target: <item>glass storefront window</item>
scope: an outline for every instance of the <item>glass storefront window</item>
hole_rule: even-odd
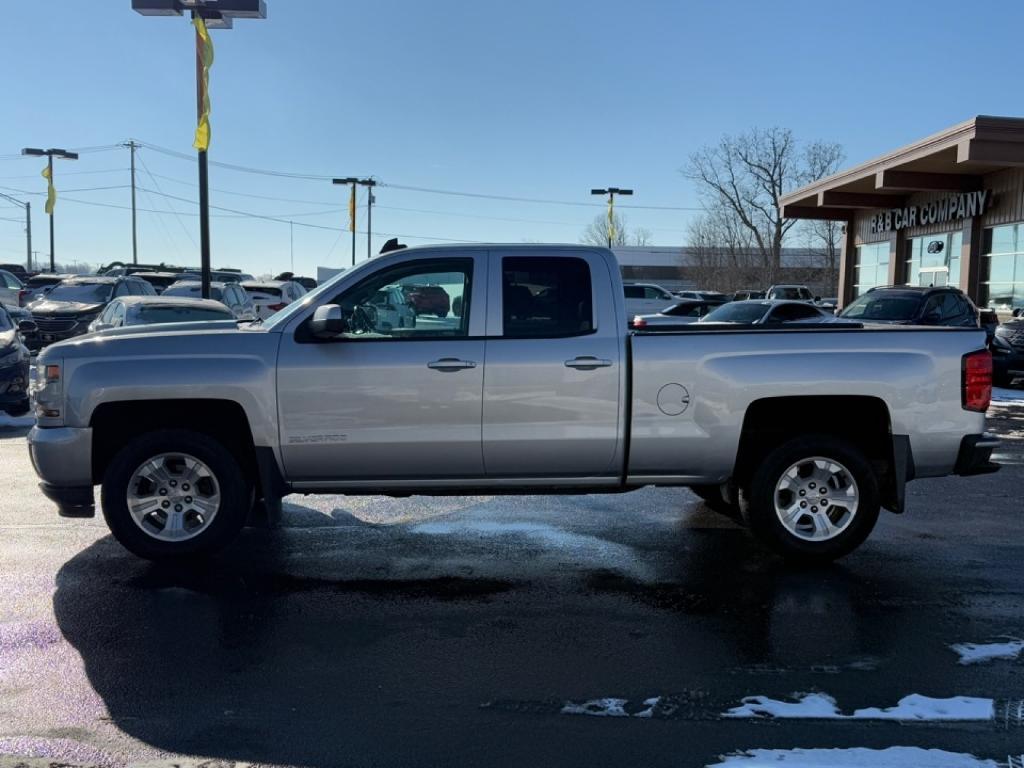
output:
[[[960,256],[962,244],[962,231],[948,233],[943,233],[912,238],[906,242],[906,264],[905,281],[907,285],[923,286],[936,285],[950,285],[959,287],[960,273]]]
[[[861,245],[856,248],[854,295],[858,296],[875,286],[888,284],[889,262],[889,241],[878,243]]]
[[[982,273],[979,305],[1005,311],[1024,306],[1024,224],[1012,224],[990,228],[985,231],[983,254],[981,267]]]

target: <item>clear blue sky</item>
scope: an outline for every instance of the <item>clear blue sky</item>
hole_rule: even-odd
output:
[[[637,189],[631,204],[685,208],[698,204],[692,186],[677,173],[689,153],[725,133],[774,124],[792,128],[800,139],[839,141],[853,164],[977,114],[1024,115],[1020,56],[1024,6],[1017,2],[858,2],[855,7],[822,2],[527,0],[521,2],[268,0],[268,20],[237,22],[231,31],[215,31],[211,161],[314,175],[373,175],[386,184],[590,203],[589,188],[614,184]],[[16,157],[22,146],[101,147],[132,139],[190,154],[195,105],[192,29],[184,18],[143,18],[130,10],[130,0],[35,0],[5,4],[1,43],[6,66],[0,126],[0,192],[44,191],[40,159]],[[380,187],[373,228],[406,235],[409,245],[433,242],[410,235],[480,241],[575,241],[600,208],[487,200]],[[211,167],[212,204],[294,221],[294,265],[297,273],[348,263],[350,235],[337,233],[345,221],[345,193],[328,182],[270,177]],[[57,164],[57,259],[96,262],[130,258],[129,211],[70,200],[128,206],[128,149],[109,149]],[[265,273],[290,267],[289,225],[213,211],[213,262]],[[167,213],[139,214],[140,260],[198,264],[196,206],[143,191],[138,206]],[[197,196],[195,164],[148,148],[139,151],[139,187],[191,200]],[[657,245],[683,245],[691,211],[624,210],[630,225],[649,228]],[[0,204],[0,261],[18,261],[25,249],[17,208]],[[49,249],[41,196],[33,201],[35,250]],[[357,256],[365,256],[365,236],[359,235]]]

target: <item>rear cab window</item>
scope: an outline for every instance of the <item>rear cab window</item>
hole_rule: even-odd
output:
[[[584,259],[576,257],[503,257],[502,262],[502,336],[506,338],[555,338],[588,334],[594,332],[593,304],[590,268]]]

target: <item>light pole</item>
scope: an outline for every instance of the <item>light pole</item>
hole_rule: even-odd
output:
[[[378,183],[372,178],[367,178],[358,182],[368,188],[367,205],[367,259],[372,258],[372,207],[375,201],[374,192],[374,188]]]
[[[78,160],[78,153],[52,148],[46,150],[37,148],[22,148],[22,155],[33,156],[47,156],[47,168],[44,175],[48,182],[48,194],[45,209],[49,217],[50,263],[50,273],[55,272],[54,233],[54,217],[53,213],[56,197],[53,176],[53,158],[57,157],[63,159]]]
[[[196,27],[196,60],[197,128],[194,146],[198,152],[199,198],[201,277],[201,296],[209,299],[211,262],[210,257],[208,168],[207,149],[209,142],[209,96],[207,86],[209,68],[212,63],[212,47],[207,34],[204,38],[207,29],[231,29],[234,18],[266,19],[266,0],[131,0],[133,10],[145,16],[179,16],[188,11]]]
[[[607,245],[611,249],[613,238],[615,233],[614,220],[614,201],[615,195],[629,196],[633,195],[633,190],[613,187],[609,187],[605,189],[591,189],[591,195],[608,195],[608,230]]]
[[[352,242],[351,249],[351,254],[352,266],[355,266],[356,231],[355,218],[355,206],[356,186],[361,181],[356,177],[345,177],[332,179],[332,183],[337,185],[342,184],[351,185],[349,208],[349,225],[351,232],[351,238]]]
[[[132,233],[132,254],[133,264],[137,264],[137,240],[136,217],[136,185],[135,162],[135,155],[136,149],[140,146],[133,139],[121,145],[130,148],[130,167],[131,189],[131,211]]]
[[[26,268],[28,272],[32,272],[32,257],[33,253],[32,249],[31,232],[31,210],[30,203],[26,201],[21,201],[6,194],[0,192],[0,198],[5,199],[14,204],[19,205],[24,207],[26,220],[25,226],[27,251]]]

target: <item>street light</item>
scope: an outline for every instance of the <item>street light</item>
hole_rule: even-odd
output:
[[[55,148],[46,149],[32,148],[23,148],[21,154],[27,156],[47,156],[47,168],[46,177],[48,181],[48,194],[46,208],[49,218],[50,262],[50,273],[55,272],[54,229],[54,211],[55,197],[53,171],[53,158],[57,157],[62,159],[77,160],[79,156],[77,153]]]
[[[234,18],[262,19],[267,17],[265,0],[131,0],[133,10],[145,16],[179,16],[188,11],[193,20],[202,19],[207,29],[230,29]],[[209,298],[211,264],[210,260],[208,170],[207,151],[205,147],[197,144],[198,156],[201,269],[201,296]],[[204,114],[208,114],[208,96],[206,90],[206,74],[208,69],[204,64],[204,42],[197,27],[196,36],[196,70],[197,120],[202,126]]]
[[[632,189],[626,189],[613,187],[609,187],[605,189],[591,189],[591,195],[608,195],[608,233],[607,244],[611,249],[614,232],[614,199],[616,195],[630,196],[634,194]]]
[[[33,271],[32,260],[31,229],[31,207],[29,201],[21,201],[4,193],[0,193],[0,197],[16,205],[23,206],[25,210],[26,222],[26,238],[27,250],[26,269],[29,273]]]

